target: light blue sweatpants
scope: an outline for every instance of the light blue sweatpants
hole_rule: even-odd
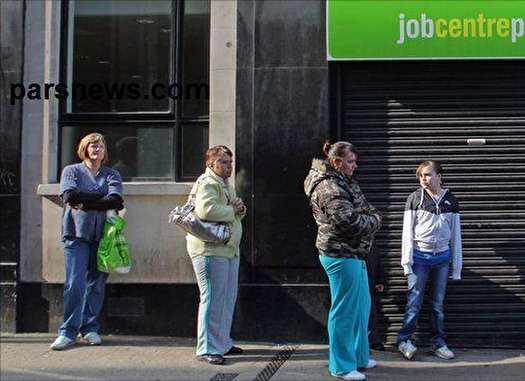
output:
[[[218,354],[222,355],[232,347],[233,342],[230,336],[233,316],[237,296],[238,286],[239,257],[229,258],[214,256],[194,256],[192,262],[200,293],[200,301],[198,315],[197,342],[196,355],[211,354]]]
[[[351,258],[336,258],[320,255],[320,261],[329,278],[331,297],[331,306],[328,319],[329,349],[329,370],[333,373],[338,374],[347,373],[367,365],[369,358],[368,325],[371,303],[368,284],[368,279],[365,261]]]

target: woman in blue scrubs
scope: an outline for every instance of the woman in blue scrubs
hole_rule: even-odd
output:
[[[64,321],[58,331],[58,336],[51,346],[52,350],[63,350],[75,343],[76,337],[80,334],[86,343],[92,345],[101,345],[98,320],[103,304],[106,279],[108,275],[97,270],[97,248],[102,235],[107,210],[114,209],[118,210],[123,208],[122,181],[119,172],[103,165],[108,162],[105,138],[101,134],[91,133],[80,141],[77,151],[78,157],[82,160],[80,163],[66,166],[63,170],[60,182],[60,195],[64,202],[64,210],[62,222],[62,238],[64,246],[65,264],[64,307]]]

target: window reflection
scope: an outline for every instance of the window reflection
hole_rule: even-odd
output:
[[[69,94],[61,105],[59,123],[61,141],[60,150],[60,168],[78,161],[75,150],[80,138],[91,132],[100,132],[107,138],[110,165],[119,170],[126,181],[186,181],[195,179],[204,169],[203,155],[208,145],[209,64],[210,0],[70,0],[63,2],[65,15],[63,28],[66,36],[61,77],[66,83]],[[100,87],[95,98],[88,91],[95,86]],[[129,96],[131,84],[140,96]],[[168,99],[170,95],[180,97],[174,100]]]
[[[205,153],[208,147],[208,126],[200,124],[189,124],[181,127],[183,144],[182,149],[181,158],[184,165],[181,172],[181,176],[184,178],[198,177],[205,169]]]
[[[67,112],[126,112],[149,111],[166,111],[170,108],[168,98],[158,100],[145,96],[154,84],[161,83],[167,87],[170,83],[170,70],[173,66],[170,53],[172,28],[172,2],[168,0],[144,0],[140,1],[120,0],[76,0],[70,2],[69,10],[68,63],[67,83],[69,89],[73,90],[73,84],[77,84],[77,101],[68,96]],[[88,88],[95,84],[103,86],[108,83],[114,97],[103,95],[100,100],[89,97],[82,99],[82,87]],[[135,83],[140,89],[140,97],[134,100],[122,85]]]
[[[147,178],[148,181],[159,180],[171,180],[173,171],[173,129],[157,127],[153,128],[149,127],[121,126],[115,127],[79,126],[64,126],[62,130],[61,161],[61,168],[69,164],[80,162],[75,151],[81,138],[92,132],[99,132],[105,136],[107,143],[107,150],[109,157],[109,166],[118,170],[125,181],[141,181]]]
[[[183,117],[207,117],[209,103],[206,96],[209,89],[203,87],[202,84],[208,84],[209,78],[209,1],[199,0],[193,0],[184,2],[183,47],[184,51],[183,62],[183,80],[186,85],[190,85],[188,97],[184,97],[183,104]]]

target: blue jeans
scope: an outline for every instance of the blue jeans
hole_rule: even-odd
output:
[[[99,328],[98,319],[100,313],[103,306],[105,285],[108,274],[98,271],[97,266],[97,256],[98,242],[91,242],[81,239],[75,239],[71,240],[65,240],[64,244],[65,262],[65,271],[66,277],[64,285],[64,321],[58,330],[59,335],[64,336],[74,340],[79,333],[84,334],[91,332],[98,332]]]
[[[408,282],[408,290],[406,310],[403,321],[403,325],[398,335],[397,342],[399,343],[412,338],[416,330],[418,317],[422,304],[426,286],[429,276],[432,285],[431,300],[430,320],[432,332],[432,344],[439,348],[447,343],[445,341],[446,335],[444,325],[444,319],[443,304],[446,292],[449,269],[449,263],[448,258],[440,263],[433,264],[426,262],[414,260],[412,268],[413,274],[409,275]]]

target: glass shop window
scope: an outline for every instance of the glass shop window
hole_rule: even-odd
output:
[[[65,2],[62,15],[61,72],[62,96],[60,100],[59,134],[60,144],[59,155],[60,171],[64,166],[78,161],[75,152],[79,139],[91,132],[101,132],[108,142],[109,165],[119,170],[125,181],[187,181],[195,179],[204,169],[203,157],[208,145],[209,105],[209,0],[70,0]]]

